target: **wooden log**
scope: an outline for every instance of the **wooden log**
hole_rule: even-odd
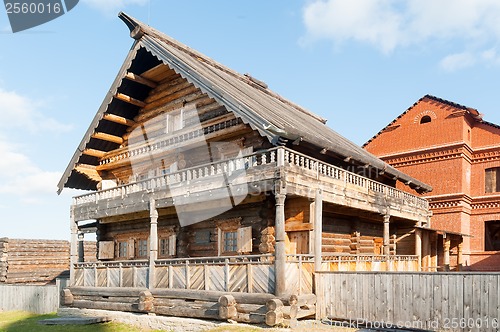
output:
[[[265,316],[265,321],[266,325],[271,326],[275,326],[281,323],[283,323],[284,317],[283,313],[281,310],[278,310],[274,311],[268,311]]]
[[[243,313],[252,314],[250,313],[256,314],[260,314],[264,315],[268,311],[266,305],[250,304],[246,304],[236,303],[236,308],[238,312],[239,313]]]
[[[131,72],[127,72],[127,73],[125,76],[126,79],[136,82],[140,84],[148,86],[152,88],[156,88],[158,85],[157,83],[143,77],[137,74]]]
[[[139,299],[138,310],[146,312],[149,312],[153,311],[154,307],[153,305],[154,299],[150,291],[142,291],[139,295]]]
[[[84,295],[107,296],[114,296],[135,297],[139,297],[140,292],[148,290],[144,288],[118,287],[69,287],[73,295]]]
[[[91,301],[86,300],[75,300],[72,305],[72,307],[80,308],[110,310],[119,311],[134,312],[138,312],[137,304],[132,303],[116,302]]]
[[[236,301],[232,295],[222,295],[219,299],[218,301],[221,306],[232,306],[236,305]]]
[[[236,317],[238,313],[236,308],[233,304],[233,306],[221,306],[223,305],[219,306],[219,318],[224,320],[233,319],[233,321]]]
[[[180,298],[198,300],[212,301],[217,302],[222,295],[232,295],[237,303],[254,304],[263,304],[272,299],[276,298],[275,294],[263,293],[245,293],[235,292],[213,291],[182,289],[154,289],[150,291],[154,297]],[[283,301],[288,301],[289,295],[279,298]]]
[[[156,314],[172,316],[183,317],[199,318],[219,320],[219,304],[215,302],[199,303],[191,303],[187,302],[186,306],[176,306],[172,307],[162,306],[155,307],[154,311]]]
[[[266,315],[261,313],[242,313],[238,312],[235,318],[233,318],[234,321],[242,323],[259,324],[265,324],[266,322]]]
[[[70,289],[65,288],[64,290],[63,288],[63,303],[66,305],[72,305],[74,301],[74,299],[73,295],[70,290]]]
[[[115,98],[120,100],[131,104],[142,108],[146,106],[147,105],[146,103],[142,101],[129,96],[121,93],[116,93]]]
[[[280,299],[276,298],[272,299],[271,299],[266,302],[266,306],[269,312],[270,311],[274,311],[278,309],[280,309],[284,306],[282,301]]]

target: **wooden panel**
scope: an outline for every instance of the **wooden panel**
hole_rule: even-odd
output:
[[[148,287],[147,286],[149,271],[150,270],[146,267],[138,267],[140,268],[136,268],[135,275],[135,287],[144,288]]]
[[[84,286],[84,270],[82,269],[75,269],[75,278],[74,285],[77,286]]]
[[[108,269],[107,275],[108,277],[108,287],[120,287],[120,270],[118,269]]]
[[[156,267],[155,270],[156,285],[154,286],[157,288],[167,288],[169,287],[168,280],[168,268],[166,267]]]
[[[199,266],[190,266],[190,289],[194,289],[201,290],[205,289],[205,281],[204,266],[197,265]]]
[[[126,268],[122,268],[122,287],[134,287],[134,273],[132,268],[128,267]]]
[[[275,293],[275,274],[274,265],[255,265],[252,267],[253,277],[253,289],[255,293]]]
[[[100,260],[109,259],[113,259],[114,257],[114,242],[112,241],[99,241],[99,258]]]
[[[229,291],[232,292],[247,292],[248,290],[247,274],[247,270],[245,265],[237,265],[235,266],[231,266],[230,269],[230,278]]]
[[[390,324],[405,323],[411,324],[415,327],[433,330],[444,329],[459,331],[497,331],[499,326],[498,317],[499,313],[498,288],[500,281],[500,274],[470,273],[422,273],[416,274],[394,273],[317,273],[316,286],[318,297],[318,315],[324,319],[327,315],[338,318],[354,318],[366,321],[383,322]]]
[[[213,266],[209,266],[209,290],[224,291],[225,291],[224,275],[225,275],[223,266],[219,266],[215,265]]]
[[[186,274],[185,267],[183,266],[175,266],[171,268],[172,276],[172,285],[170,285],[170,288],[176,288],[185,289],[186,287]]]
[[[86,286],[96,286],[95,284],[96,274],[94,269],[85,269],[84,272],[84,276],[83,285]]]
[[[107,285],[107,272],[106,268],[98,268],[97,271],[97,287],[106,287]]]
[[[58,286],[54,285],[35,286],[33,285],[0,285],[0,311],[25,311],[38,314],[46,314],[55,312],[59,307],[59,298],[60,290]]]

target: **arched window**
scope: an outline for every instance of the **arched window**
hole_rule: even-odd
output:
[[[425,116],[423,116],[420,121],[420,124],[429,123],[431,122],[431,117],[427,115]]]

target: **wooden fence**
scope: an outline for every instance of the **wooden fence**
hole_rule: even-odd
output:
[[[372,322],[376,326],[383,322],[401,327],[423,328],[433,330],[472,331],[498,331],[500,327],[500,273],[408,273],[386,272],[382,273],[364,272],[318,272],[316,276],[317,314],[320,318],[345,319],[349,322]]]
[[[0,311],[26,311],[39,314],[43,314],[55,312],[59,307],[61,290],[68,286],[68,279],[57,279],[56,284],[54,285],[18,285],[0,284]]]

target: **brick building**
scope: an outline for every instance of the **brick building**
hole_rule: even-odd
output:
[[[431,249],[430,257],[441,267],[446,266],[447,255],[451,253],[451,266],[463,264],[464,269],[475,270],[500,270],[500,126],[484,121],[481,114],[475,109],[432,96],[426,95],[405,111],[366,143],[364,148],[398,169],[434,187],[433,192],[426,194],[432,211],[431,227],[439,232],[431,237]]]

